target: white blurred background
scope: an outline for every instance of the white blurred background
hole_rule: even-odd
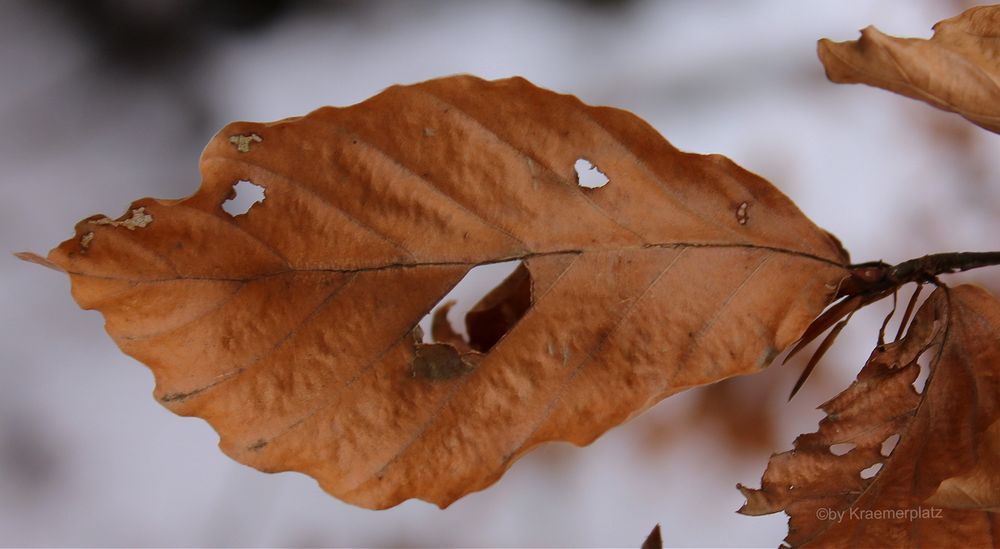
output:
[[[935,0],[690,1],[610,0],[476,2],[180,0],[16,1],[0,2],[0,251],[45,251],[71,235],[75,221],[97,212],[117,217],[135,197],[185,197],[198,186],[197,160],[202,146],[230,120],[271,120],[305,113],[319,106],[355,104],[387,86],[462,72],[493,78],[522,75],[539,85],[636,112],[683,150],[721,153],[774,182],[820,225],[839,236],[856,261],[899,261],[935,251],[1000,250],[1000,139],[954,116],[877,89],[829,84],[814,53],[817,38],[852,39],[869,23],[891,34],[929,37],[931,24],[976,3]],[[813,408],[849,384],[873,345],[881,308],[858,316],[804,389],[789,405],[784,402],[802,362],[673,397],[586,448],[550,444],[521,459],[499,483],[444,510],[416,500],[379,513],[349,506],[324,494],[311,479],[297,474],[265,475],[231,461],[216,449],[217,437],[204,421],[175,417],[150,398],[154,379],[145,367],[120,353],[103,331],[99,314],[76,309],[65,277],[2,254],[0,266],[0,546],[392,546],[637,547],[657,521],[669,546],[775,547],[786,534],[785,515],[751,518],[734,513],[743,501],[734,484],[757,486],[770,452],[788,449],[797,433],[813,431],[822,415]],[[987,271],[963,277],[1000,291],[1000,277]]]

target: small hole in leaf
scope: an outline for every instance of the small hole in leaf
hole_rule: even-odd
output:
[[[445,296],[431,310],[419,323],[425,343],[450,343],[457,347],[467,346],[473,351],[486,352],[510,330],[530,307],[531,276],[521,260],[476,266]],[[464,318],[464,323],[451,321]]]
[[[830,451],[833,455],[840,456],[845,455],[856,447],[856,445],[852,443],[838,443],[830,446]]]
[[[900,434],[894,434],[887,438],[883,442],[881,448],[881,455],[885,457],[889,457],[896,446],[900,438]]]
[[[862,470],[860,473],[861,478],[866,480],[874,477],[879,472],[882,467],[882,463],[875,463],[875,464]]]
[[[590,188],[597,188],[602,187],[609,182],[608,177],[589,161],[583,158],[579,158],[575,163],[574,167],[577,175],[577,182],[581,187]]]
[[[246,180],[241,180],[233,185],[233,190],[230,196],[222,205],[223,210],[235,217],[236,216],[246,214],[253,206],[259,202],[263,202],[265,198],[265,192],[264,188]]]
[[[919,393],[923,394],[930,372],[930,362],[932,359],[934,353],[929,352],[925,352],[917,359],[917,364],[920,370],[918,375],[912,383],[915,390]]]

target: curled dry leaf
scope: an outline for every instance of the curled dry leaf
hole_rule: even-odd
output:
[[[905,96],[923,101],[941,109],[957,113],[974,123],[995,133],[1000,133],[1000,6],[980,6],[969,9],[958,16],[936,23],[934,36],[930,40],[897,38],[885,35],[872,26],[863,29],[860,40],[835,43],[827,39],[819,40],[818,53],[830,80],[839,83],[862,83],[886,89]]]
[[[960,475],[944,479],[937,490],[926,502],[931,505],[960,509],[980,509],[1000,513],[1000,421],[993,424],[977,441],[977,462],[973,469]]]
[[[793,450],[772,456],[758,491],[739,486],[748,500],[739,512],[754,515],[784,511],[790,516],[787,543],[792,546],[951,547],[993,547],[1000,531],[1000,516],[981,510],[944,509],[936,505],[954,501],[953,494],[938,493],[938,504],[929,499],[944,480],[963,474],[958,483],[984,490],[990,485],[971,484],[973,467],[990,466],[981,459],[983,447],[995,443],[989,428],[1000,419],[1000,303],[985,290],[971,285],[952,289],[938,288],[922,306],[902,340],[876,349],[852,386],[821,407],[828,414],[817,432],[798,436]],[[921,370],[917,355],[930,352],[930,371],[922,394],[912,386]],[[878,468],[873,476],[865,472]]]
[[[360,104],[271,123],[233,123],[211,140],[201,159],[203,181],[197,193],[182,200],[141,199],[126,217],[141,209],[147,224],[130,230],[92,218],[78,224],[77,235],[51,252],[48,259],[69,273],[78,304],[104,313],[109,333],[123,351],[150,366],[156,377],[155,398],[177,414],[203,417],[219,432],[224,453],[265,472],[293,470],[313,475],[328,492],[357,505],[381,509],[415,497],[443,505],[493,483],[522,454],[543,441],[564,440],[583,445],[674,392],[766,367],[830,300],[845,272],[846,252],[771,185],[721,156],[680,153],[635,115],[617,109],[592,107],[516,78],[493,82],[462,76],[391,88]],[[470,312],[468,343],[439,320],[433,331],[442,341],[424,345],[414,326],[473,266],[519,259],[524,265]],[[241,179],[265,188],[265,200],[234,218],[219,207]],[[611,179],[602,188],[586,189],[575,182],[574,162],[585,157]]]

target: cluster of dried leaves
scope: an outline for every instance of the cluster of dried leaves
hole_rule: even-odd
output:
[[[793,450],[772,456],[758,491],[738,486],[748,500],[739,512],[754,515],[784,511],[790,516],[788,546],[955,547],[1000,547],[1000,371],[1000,302],[985,290],[968,284],[950,289],[931,276],[924,279],[939,286],[914,315],[902,336],[890,343],[880,342],[852,386],[820,407],[827,413],[817,432],[798,436]],[[835,82],[864,83],[881,87],[956,113],[988,130],[1000,133],[1000,5],[974,8],[937,24],[931,40],[892,38],[869,26],[858,41],[839,43],[821,40],[818,49],[829,78]],[[920,357],[925,355],[929,374],[921,392],[913,386],[921,370]]]
[[[196,194],[181,200],[141,199],[118,222],[98,215],[79,222],[75,234],[44,258],[20,255],[69,273],[76,302],[105,314],[108,332],[123,351],[148,365],[156,375],[156,398],[177,414],[203,417],[218,431],[223,452],[265,472],[296,470],[312,475],[331,494],[362,507],[386,508],[413,497],[444,505],[495,482],[518,457],[544,441],[564,440],[583,445],[675,392],[765,368],[837,297],[855,304],[890,295],[902,282],[937,282],[928,269],[905,278],[886,266],[853,266],[836,239],[813,224],[775,187],[720,156],[679,152],[635,115],[542,90],[519,78],[490,82],[463,75],[389,89],[360,104],[271,123],[233,123],[222,130],[206,148],[201,161],[203,181]],[[816,433],[800,436],[794,450],[772,457],[760,490],[744,489],[748,515],[784,511],[790,515],[789,545],[994,545],[1000,528],[1000,422],[1000,303],[980,288],[940,286],[920,307],[903,335],[878,347],[852,386],[822,407],[829,414]],[[989,130],[1000,130],[998,76],[1000,9],[985,6],[938,24],[933,40],[898,40],[867,28],[858,42],[819,45],[830,79],[875,84],[954,111]],[[522,265],[467,315],[467,340],[437,314],[431,343],[424,342],[417,323],[473,267],[514,259]],[[263,186],[267,199],[235,218],[221,209],[237,180]],[[573,166],[580,157],[598,166],[611,182],[595,190],[578,186]],[[913,389],[921,355],[932,357],[924,392]],[[874,476],[861,472],[880,463]]]

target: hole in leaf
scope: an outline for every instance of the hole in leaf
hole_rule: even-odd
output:
[[[894,434],[885,439],[882,444],[881,449],[881,455],[885,457],[889,457],[896,446],[900,438],[900,434]]]
[[[882,463],[876,463],[871,466],[864,469],[860,472],[860,477],[865,480],[872,478],[879,472],[882,467]]]
[[[830,446],[830,452],[834,455],[838,456],[842,456],[848,453],[857,446],[853,443],[838,443]]]
[[[520,319],[531,305],[531,276],[521,260],[476,266],[420,321],[424,343],[450,343],[458,349],[466,345],[472,350],[484,353],[489,351]],[[464,317],[466,322],[454,322],[449,319],[460,319]],[[484,290],[493,287],[490,291],[484,295]]]
[[[577,176],[577,182],[581,187],[590,188],[597,188],[602,187],[609,182],[608,177],[589,161],[584,158],[579,158],[574,165]]]
[[[920,372],[912,384],[915,390],[919,393],[923,394],[930,371],[930,362],[933,357],[933,353],[929,352],[924,352],[919,358],[918,356],[917,364],[920,369]]]
[[[264,188],[246,180],[239,180],[233,187],[232,193],[228,199],[222,203],[222,209],[234,217],[245,214],[256,204],[265,200],[265,192]]]

